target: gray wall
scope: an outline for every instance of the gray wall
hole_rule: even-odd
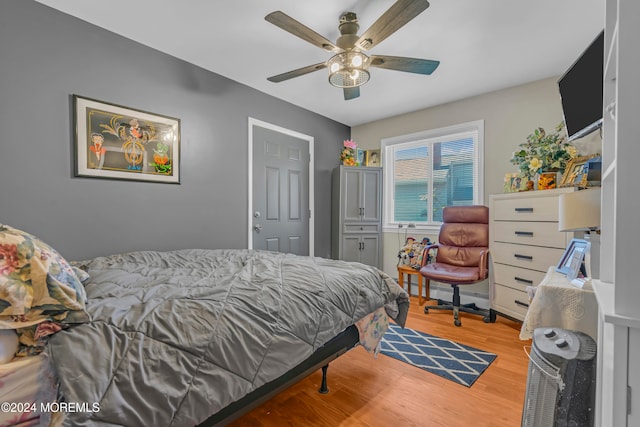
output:
[[[94,26],[32,1],[2,0],[0,4],[0,221],[36,235],[49,243],[71,260],[134,250],[166,250],[180,248],[244,248],[247,240],[247,119],[252,117],[315,137],[315,255],[328,257],[330,253],[330,172],[337,164],[342,141],[351,135],[348,127]],[[181,119],[181,185],[73,177],[73,156],[72,93],[83,96]]]

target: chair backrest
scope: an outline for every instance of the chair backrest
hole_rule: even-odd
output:
[[[440,229],[436,262],[465,267],[479,266],[482,251],[488,250],[489,242],[489,207],[478,205],[471,206],[448,206],[443,209],[443,223]]]

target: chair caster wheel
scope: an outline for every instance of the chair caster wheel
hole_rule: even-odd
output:
[[[427,314],[428,314],[428,309],[429,311],[428,307],[424,307],[424,313]]]
[[[457,319],[454,320],[454,325],[458,327],[461,326],[461,321]]]

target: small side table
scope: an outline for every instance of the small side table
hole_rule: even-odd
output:
[[[419,305],[423,304],[422,298],[423,282],[423,277],[420,273],[420,271],[408,265],[400,265],[397,267],[398,273],[398,282],[400,286],[404,287],[404,274],[407,274],[408,292],[411,297],[411,276],[415,274],[418,278],[418,301]],[[426,293],[426,300],[430,300],[429,289],[427,286]]]
[[[520,339],[524,340],[531,339],[536,328],[547,327],[556,327],[585,333],[597,341],[598,337],[598,306],[594,291],[590,289],[584,289],[573,286],[565,275],[555,272],[555,266],[550,266],[545,277],[537,287],[531,287],[528,291],[534,295],[531,301],[520,331]]]

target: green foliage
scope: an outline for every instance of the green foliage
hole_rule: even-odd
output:
[[[519,145],[520,149],[514,152],[510,163],[517,165],[522,176],[530,179],[537,173],[552,170],[563,172],[569,160],[577,156],[577,151],[575,147],[567,142],[564,130],[564,121],[555,127],[554,133],[548,133],[541,127],[535,129],[533,133],[527,136],[526,142]]]

